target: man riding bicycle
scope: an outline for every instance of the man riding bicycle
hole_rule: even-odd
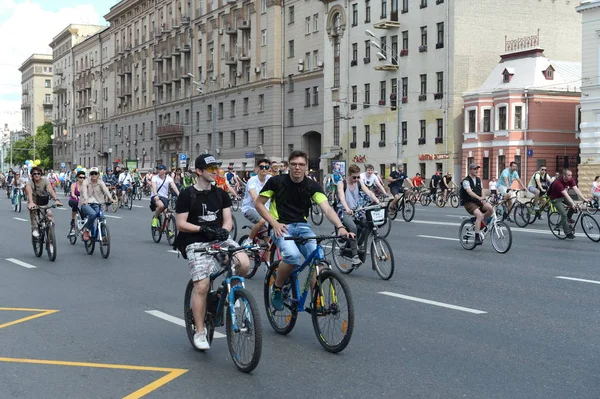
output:
[[[519,183],[522,188],[525,189],[525,185],[520,178],[517,170],[517,166],[516,162],[511,162],[509,167],[503,170],[497,183],[497,188],[499,193],[507,202],[508,210],[512,209],[513,204],[514,200],[511,196],[510,192],[512,184],[515,180]],[[512,221],[509,216],[507,221]]]
[[[150,208],[154,213],[154,216],[152,220],[152,227],[159,227],[159,215],[168,207],[168,203],[169,188],[172,189],[178,197],[180,193],[171,177],[166,174],[166,165],[158,165],[158,174],[153,176],[152,181],[152,192],[150,200],[151,201]]]
[[[328,203],[327,198],[319,184],[305,175],[308,165],[308,154],[298,150],[292,152],[289,157],[290,174],[274,176],[267,181],[255,202],[256,211],[272,226],[272,238],[279,249],[282,257],[278,270],[271,297],[271,302],[274,308],[279,311],[283,310],[284,306],[281,289],[285,281],[292,273],[295,265],[300,264],[300,256],[301,252],[305,257],[317,249],[316,242],[312,240],[299,248],[294,241],[284,240],[284,237],[291,236],[310,237],[315,235],[306,221],[313,202],[319,205],[323,213],[336,228],[339,234],[349,234],[337,215]],[[264,205],[271,199],[269,211]]]
[[[246,190],[241,209],[244,217],[251,222],[253,226],[249,234],[248,240],[242,244],[244,245],[248,245],[252,243],[256,235],[265,224],[265,221],[256,210],[254,203],[265,184],[271,177],[269,173],[270,165],[270,161],[267,159],[262,159],[257,161],[256,168],[257,175],[250,178],[246,186]]]
[[[574,239],[575,237],[569,223],[573,223],[571,218],[574,212],[574,208],[575,204],[568,192],[571,188],[577,194],[579,199],[587,203],[588,200],[579,189],[576,182],[573,178],[572,172],[568,169],[563,169],[562,175],[553,182],[548,190],[548,194],[550,198],[561,218],[560,223],[567,238]],[[565,208],[565,204],[570,207],[568,211]]]
[[[545,165],[542,165],[539,170],[534,173],[529,183],[528,188],[529,192],[533,193],[535,196],[533,203],[535,204],[535,210],[537,210],[545,205],[545,201],[539,201],[541,196],[546,194],[548,186],[551,182],[552,179],[550,177],[547,173],[547,169]],[[541,214],[540,214],[538,219],[542,219]]]
[[[365,165],[365,172],[360,174],[360,179],[363,184],[377,195],[376,190],[379,190],[379,195],[385,195],[386,191],[382,184],[380,179],[374,172],[374,168],[372,164]]]
[[[485,201],[481,179],[477,175],[481,166],[474,163],[469,165],[469,175],[462,181],[460,195],[464,205],[465,210],[471,215],[475,216],[475,222],[474,226],[475,234],[475,245],[482,245],[482,239],[480,233],[482,221],[485,219],[487,224],[488,218],[493,214],[493,209],[491,205]]]
[[[117,188],[121,190],[120,194],[121,196],[121,204],[125,204],[127,197],[127,193],[132,187],[132,183],[133,179],[127,168],[125,168],[120,174],[118,179]]]
[[[57,195],[49,181],[46,178],[42,177],[43,173],[41,167],[33,167],[31,170],[31,174],[32,178],[26,184],[25,189],[28,201],[28,206],[32,231],[32,235],[35,239],[39,237],[39,232],[37,226],[37,213],[34,208],[38,205],[47,205],[50,196],[52,198],[57,206],[62,206],[61,202],[57,199]],[[48,209],[47,214],[48,218],[52,219],[52,212]]]
[[[397,212],[397,205],[400,198],[400,194],[403,194],[403,187],[404,181],[407,181],[411,187],[415,187],[414,186],[410,178],[405,174],[403,169],[403,165],[399,165],[398,170],[392,171],[388,179],[389,183],[390,191],[394,198],[390,204],[389,208],[391,213]]]
[[[111,195],[107,187],[103,181],[99,179],[99,171],[97,167],[91,167],[89,173],[89,178],[84,181],[82,187],[80,198],[81,201],[80,206],[81,212],[87,220],[83,233],[83,240],[87,242],[90,238],[90,232],[93,232],[94,227],[94,223],[101,205],[106,202],[112,204]]]

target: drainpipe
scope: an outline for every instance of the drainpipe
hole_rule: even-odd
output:
[[[285,107],[286,101],[284,82],[285,84],[285,51],[286,47],[285,24],[285,2],[286,1],[282,0],[281,5],[281,70],[280,88],[282,104],[281,109],[281,159],[284,160],[285,158],[285,145],[284,141],[285,127]]]
[[[348,67],[348,63],[346,63],[347,78],[346,87],[346,127],[347,137],[346,144],[346,151],[347,155],[345,158],[347,159],[346,166],[347,168],[350,164],[350,141],[351,143],[350,134],[350,121],[351,119],[349,110],[350,104],[349,106],[350,101],[348,101],[349,94],[351,93],[350,86],[350,68]],[[346,16],[346,27],[351,18],[348,0],[345,0],[345,6],[347,15]],[[347,45],[347,60],[351,60],[351,46]],[[349,42],[350,31],[347,29],[346,41]],[[324,15],[328,18],[328,13]],[[327,21],[327,18],[324,20]],[[334,50],[335,53],[335,47]]]
[[[524,138],[525,159],[524,162],[524,177],[527,178],[528,166],[528,146],[527,142],[528,138],[529,113],[528,111],[529,105],[529,93],[528,88],[524,88],[525,106],[525,113]]]
[[[449,33],[450,27],[450,2],[446,1],[446,9],[445,28],[444,37],[446,52],[446,75],[444,84],[446,92],[445,101],[441,103],[446,105],[443,111],[443,125],[446,129],[445,149],[445,153],[448,154],[449,137],[448,132],[448,115],[450,100],[450,84],[449,86],[450,78],[450,59],[449,55],[450,37]],[[459,173],[454,175],[462,176],[462,166],[460,167]],[[448,169],[448,160],[445,160],[446,172]],[[453,133],[454,135],[454,129],[452,129]],[[462,150],[460,156],[462,157]],[[453,121],[453,118],[449,119]],[[460,163],[462,165],[462,159]]]

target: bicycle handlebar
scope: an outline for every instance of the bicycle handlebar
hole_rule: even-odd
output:
[[[236,252],[243,251],[258,251],[261,249],[265,249],[269,246],[265,244],[250,244],[245,246],[233,247],[221,247],[217,241],[206,248],[196,249],[193,251],[197,253],[206,252],[207,254],[214,255],[220,253],[225,253],[232,254]]]
[[[33,205],[35,206],[31,208],[32,210],[39,209],[49,209],[53,208],[62,207],[62,205],[52,204],[54,205]]]
[[[284,240],[290,240],[298,242],[307,242],[310,240],[315,240],[318,242],[320,242],[325,240],[341,238],[346,238],[346,236],[344,235],[320,235],[322,236],[302,237],[294,236],[284,237]]]

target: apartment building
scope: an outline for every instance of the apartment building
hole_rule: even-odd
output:
[[[324,151],[336,153],[336,158],[353,163],[371,163],[386,176],[397,163],[404,164],[409,175],[419,172],[427,177],[440,169],[460,175],[462,162],[463,94],[480,86],[497,63],[506,40],[533,35],[539,30],[540,43],[554,58],[569,61],[580,61],[581,18],[569,0],[507,1],[427,0],[377,0],[347,1],[326,1],[326,34],[324,42],[325,88],[324,130],[334,132],[324,138]]]
[[[47,122],[51,122],[53,105],[52,98],[52,56],[44,54],[33,54],[25,60],[19,69],[22,75],[21,83],[22,87],[22,101],[21,105],[22,115],[22,128],[30,134],[35,134],[37,128]]]
[[[74,81],[75,75],[72,47],[106,27],[95,25],[88,25],[70,24],[57,35],[53,39],[49,45],[53,52],[52,56],[53,82],[52,92],[54,95],[52,117],[54,125],[54,141],[53,156],[55,169],[72,168],[77,165],[74,159],[74,139],[75,115],[76,109],[74,101],[75,97]]]
[[[583,80],[581,106],[580,161],[578,173],[578,183],[585,194],[596,176],[600,174],[600,64],[597,53],[600,42],[600,0],[581,1],[576,10],[582,15],[582,75]]]

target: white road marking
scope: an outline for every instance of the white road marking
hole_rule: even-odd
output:
[[[434,239],[444,240],[455,241],[459,241],[459,239],[455,238],[442,237],[425,235],[417,235],[417,237],[427,238]]]
[[[26,219],[15,217],[12,218],[19,221],[22,221],[27,222],[28,220]]]
[[[132,207],[139,208],[146,208],[144,206],[138,205],[132,205]]]
[[[123,218],[119,216],[105,215],[107,214],[103,215],[108,218],[119,219]]]
[[[464,215],[465,216],[461,215],[444,215],[447,217],[457,218],[464,219],[468,218],[470,216]]]
[[[176,250],[167,250],[167,252],[177,254],[180,252]]]
[[[164,320],[175,324],[180,326],[185,327],[185,321],[182,319],[178,318],[157,310],[151,310],[147,311],[144,311],[147,313],[154,316]],[[226,337],[226,335],[215,331],[214,334],[214,338],[222,338]]]
[[[455,310],[476,314],[486,314],[487,312],[475,309],[468,308],[454,305],[435,301],[414,297],[395,293],[389,292],[379,292],[379,294],[390,296],[417,302],[423,303]]]
[[[600,284],[600,281],[591,280],[585,279],[576,278],[561,276],[556,276],[557,279],[561,279],[574,281],[590,283],[595,284]]]
[[[23,262],[17,259],[11,258],[6,258],[6,261],[16,264],[23,267],[31,269],[33,268],[37,268],[36,266]]]

